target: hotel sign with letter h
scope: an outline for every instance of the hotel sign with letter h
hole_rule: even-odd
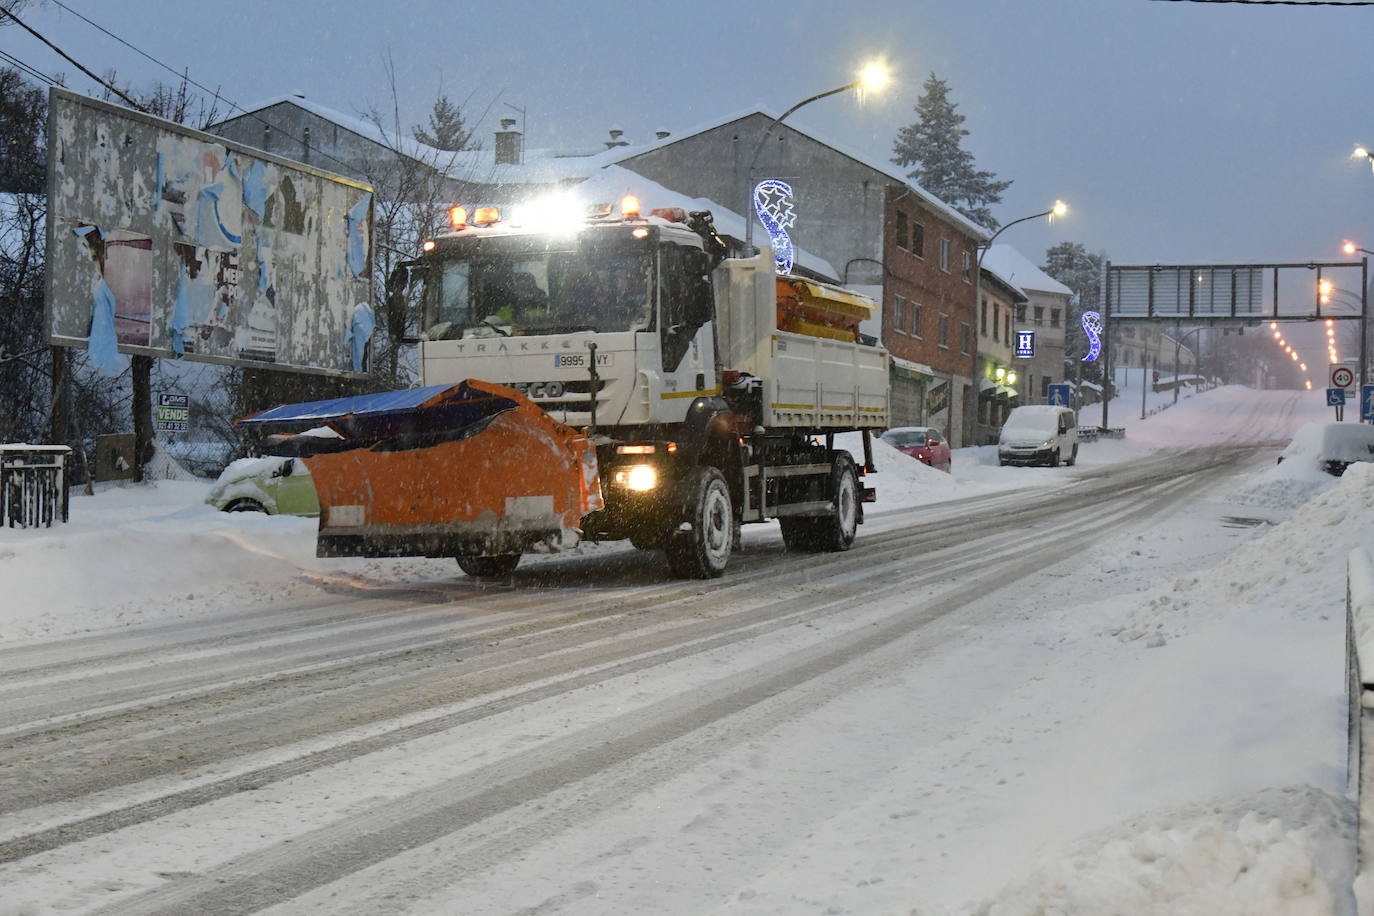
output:
[[[1035,332],[1031,331],[1016,331],[1015,356],[1019,358],[1033,358],[1035,354]]]

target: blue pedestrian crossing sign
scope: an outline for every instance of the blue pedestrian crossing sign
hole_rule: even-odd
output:
[[[1326,406],[1343,407],[1346,402],[1345,388],[1328,388],[1326,391]]]
[[[1071,393],[1071,386],[1067,384],[1056,384],[1054,385],[1049,385],[1047,391],[1047,404],[1054,406],[1062,406],[1066,407],[1070,406]]]
[[[1374,384],[1368,384],[1361,387],[1361,421],[1374,421]]]

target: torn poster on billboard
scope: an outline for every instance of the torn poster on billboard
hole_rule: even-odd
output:
[[[54,159],[50,180],[50,339],[100,352],[100,364],[116,365],[108,336],[120,352],[349,374],[367,371],[355,306],[371,303],[371,187],[139,113],[55,88],[50,97]]]

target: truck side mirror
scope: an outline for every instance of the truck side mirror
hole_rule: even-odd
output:
[[[709,278],[703,276],[698,279],[694,279],[691,283],[687,317],[690,325],[698,327],[715,317],[715,305],[713,287]]]
[[[705,251],[698,249],[689,249],[686,254],[685,265],[687,272],[694,276],[703,276],[709,274],[712,268],[710,256]]]
[[[408,320],[409,290],[416,277],[428,269],[422,260],[399,261],[388,275],[384,295],[385,316],[388,334],[394,343],[417,343],[421,338],[406,335]]]

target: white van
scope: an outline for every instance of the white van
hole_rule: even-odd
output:
[[[998,447],[999,465],[1019,465],[1042,464],[1057,467],[1062,459],[1069,467],[1075,464],[1078,449],[1076,421],[1074,411],[1067,407],[1044,405],[1030,405],[1013,408],[1000,432]]]

